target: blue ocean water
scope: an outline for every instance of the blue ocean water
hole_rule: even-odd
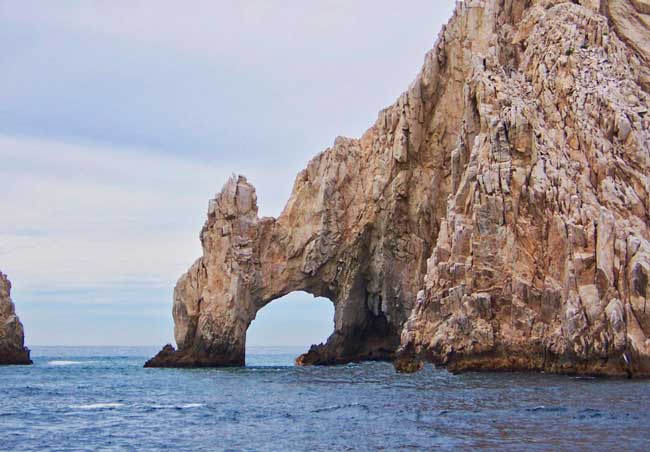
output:
[[[197,370],[143,369],[143,362],[157,351],[152,348],[83,348],[34,347],[34,367],[0,367],[0,451],[383,451],[428,450],[650,450],[650,415],[650,382],[600,379],[585,379],[539,374],[453,374],[431,367],[414,375],[397,375],[389,363],[369,363],[332,367],[293,368],[292,361],[301,349],[273,348],[254,348],[249,351],[247,368]]]

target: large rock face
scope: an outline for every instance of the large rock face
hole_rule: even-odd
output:
[[[212,202],[201,236],[204,254],[175,287],[174,314],[177,350],[167,346],[148,366],[210,366],[243,364],[246,330],[259,308],[296,289],[331,299],[335,306],[335,331],[326,343],[316,346],[297,360],[303,364],[325,364],[367,359],[394,359],[400,370],[415,370],[423,358],[456,369],[533,369],[572,373],[623,375],[650,375],[650,311],[646,313],[650,267],[650,179],[647,171],[650,160],[650,58],[648,0],[571,1],[468,0],[459,4],[415,81],[394,105],[381,112],[377,123],[358,140],[338,138],[332,147],[314,158],[297,179],[290,199],[280,218],[258,218],[254,188],[242,177],[233,177]]]
[[[15,364],[32,364],[29,350],[24,345],[24,334],[23,327],[15,312],[15,308],[10,296],[11,285],[5,274],[0,271],[0,365]]]

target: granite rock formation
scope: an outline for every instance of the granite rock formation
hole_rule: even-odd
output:
[[[244,177],[233,177],[212,202],[201,235],[203,254],[176,286],[173,311],[178,351],[168,345],[148,366],[204,366],[243,365],[246,330],[260,308],[289,292],[300,290],[331,299],[336,309],[333,336],[297,359],[298,364],[329,364],[372,359],[395,360],[398,370],[415,371],[427,360],[457,370],[480,369],[503,370],[525,369],[580,374],[643,376],[650,374],[650,311],[646,310],[650,269],[650,180],[647,168],[650,161],[650,2],[646,0],[468,0],[460,2],[415,81],[360,139],[337,138],[333,147],[316,156],[297,177],[289,203],[278,218],[258,218],[255,191]]]
[[[0,272],[0,365],[21,364],[32,364],[30,357],[30,352],[24,345],[24,334],[23,327],[19,319],[16,315],[14,305],[10,297],[11,284],[6,275]]]

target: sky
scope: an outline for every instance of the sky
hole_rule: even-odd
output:
[[[173,341],[172,294],[176,280],[201,253],[198,235],[207,213],[207,204],[232,173],[243,174],[256,186],[261,215],[278,215],[287,200],[296,175],[314,155],[330,146],[338,135],[358,137],[375,122],[379,110],[393,103],[415,78],[440,29],[451,15],[454,0],[323,0],[307,2],[300,0],[63,0],[0,0],[0,271],[8,274],[13,284],[12,296],[26,331],[26,345],[160,345]],[[263,308],[249,330],[248,345],[307,345],[325,340],[332,330],[332,302],[296,292]]]

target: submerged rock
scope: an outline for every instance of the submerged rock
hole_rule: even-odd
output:
[[[6,275],[0,272],[0,365],[19,364],[32,364],[30,357],[30,351],[24,345],[24,332],[23,327],[19,319],[16,315],[14,305],[10,297],[11,284]]]
[[[359,140],[337,137],[333,147],[316,156],[298,176],[287,206],[279,218],[258,218],[255,188],[243,177],[232,177],[212,202],[201,235],[203,255],[176,284],[173,313],[178,350],[167,348],[148,364],[158,366],[202,366],[243,365],[246,331],[259,309],[275,299],[298,289],[331,299],[336,309],[333,336],[296,360],[300,364],[330,364],[369,359],[395,360],[400,371],[416,371],[425,359],[457,370],[541,370],[564,373],[631,376],[650,376],[650,312],[646,309],[650,268],[650,176],[649,18],[642,1],[470,0],[460,2],[412,85]]]

